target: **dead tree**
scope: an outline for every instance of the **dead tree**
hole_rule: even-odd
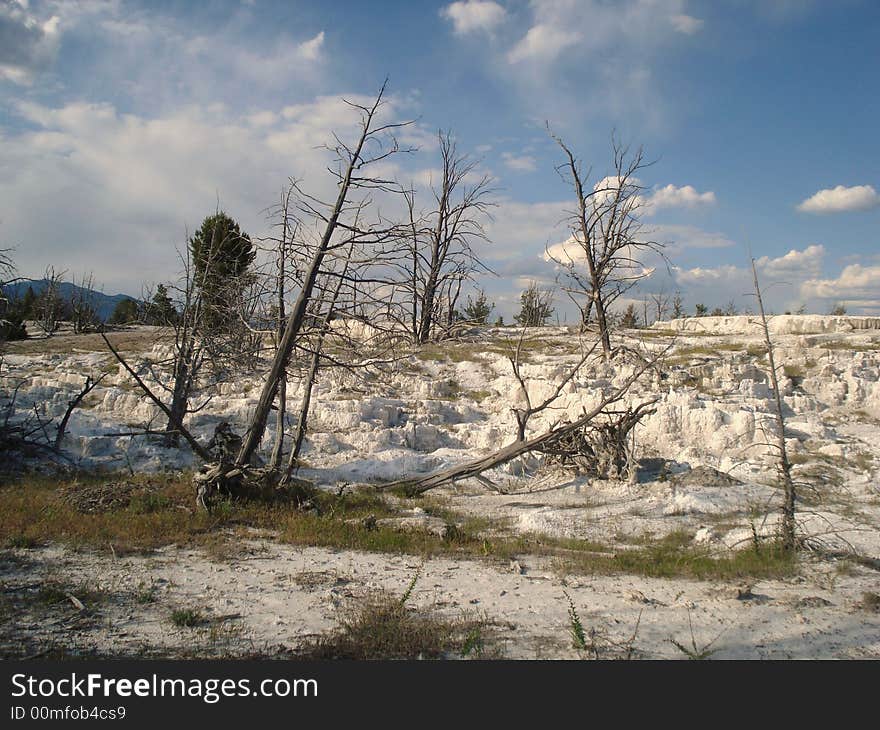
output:
[[[210,272],[212,263],[209,255],[199,268],[194,265],[189,247],[180,255],[182,270],[179,283],[168,287],[167,291],[177,292],[177,307],[171,306],[165,311],[155,308],[153,321],[161,326],[156,341],[158,348],[168,350],[167,356],[144,361],[133,367],[112,345],[102,332],[104,340],[111,352],[133,378],[137,384],[166,417],[164,442],[167,447],[177,447],[182,435],[198,456],[207,460],[211,456],[183,426],[185,418],[204,409],[211,401],[211,394],[203,395],[200,403],[193,403],[196,394],[217,385],[228,373],[228,363],[219,367],[215,364],[232,358],[232,353],[227,359],[223,354],[222,342],[228,346],[232,338],[209,322],[211,312],[203,295],[202,278]],[[231,279],[224,285],[241,288],[241,283]],[[222,321],[217,317],[213,317],[213,322]]]
[[[88,375],[82,389],[68,402],[68,406],[57,428],[54,443],[55,450],[60,450],[69,420],[74,410],[81,404],[83,400],[92,390],[99,385],[106,376],[106,372],[96,379],[93,379]]]
[[[479,175],[476,170],[479,161],[458,153],[456,143],[451,133],[439,130],[438,137],[441,160],[440,179],[431,183],[432,207],[427,213],[416,213],[415,191],[405,193],[410,220],[405,232],[408,255],[401,259],[401,267],[406,270],[399,287],[406,292],[408,315],[407,328],[414,344],[423,344],[450,330],[463,282],[488,269],[481,261],[474,247],[477,242],[488,240],[482,223],[490,217],[492,178],[487,174]]]
[[[60,284],[67,271],[56,272],[54,267],[50,266],[45,269],[44,281],[45,285],[38,297],[35,307],[35,319],[39,327],[47,337],[52,335],[60,328],[60,322],[64,316],[65,305],[60,294]]]
[[[122,356],[112,344],[105,333],[100,333],[108,348],[117,360],[126,370],[145,394],[167,417],[176,432],[183,436],[194,452],[205,461],[209,461],[211,456],[207,449],[201,445],[183,424],[183,417],[167,406],[152,390]],[[168,434],[168,428],[164,433]]]
[[[669,298],[662,287],[659,292],[650,294],[650,297],[655,309],[655,322],[663,320],[668,310],[669,302]]]
[[[794,551],[797,546],[795,517],[796,501],[795,485],[791,475],[791,464],[788,457],[785,439],[785,428],[781,392],[779,386],[773,348],[759,284],[755,260],[751,258],[754,286],[769,365],[768,372],[774,395],[774,407],[777,431],[778,468],[784,491],[782,511],[781,535],[783,550]]]
[[[292,445],[289,456],[286,477],[290,478],[297,465],[307,429],[307,425],[313,390],[322,356],[324,341],[330,331],[331,323],[344,281],[350,259],[346,259],[344,266],[343,275],[338,278],[333,296],[327,307],[326,312],[319,328],[310,358],[309,365],[303,384],[303,392],[297,421],[292,440]]]
[[[589,187],[590,169],[585,171],[568,146],[558,136],[550,134],[563,151],[566,161],[557,168],[560,176],[573,187],[577,207],[568,216],[570,236],[558,252],[547,250],[547,255],[560,269],[560,283],[565,292],[579,305],[583,327],[587,326],[594,311],[604,356],[611,357],[610,323],[608,315],[611,304],[621,295],[652,272],[640,261],[647,252],[662,252],[663,244],[646,239],[639,219],[640,211],[644,206],[643,187],[636,175],[648,165],[641,147],[633,152],[612,136],[612,173]]]
[[[521,358],[522,346],[528,327],[524,326],[522,330],[514,355],[508,357],[512,367],[514,375],[518,382],[525,407],[511,407],[517,422],[517,442],[525,442],[528,422],[532,416],[541,412],[548,408],[558,399],[569,382],[576,376],[583,366],[594,353],[598,346],[598,341],[591,346],[578,361],[557,384],[552,394],[538,404],[534,404],[525,380],[521,372]]]
[[[634,478],[634,459],[630,436],[631,432],[640,422],[642,418],[654,412],[653,406],[656,402],[656,398],[623,410],[607,410],[579,429],[564,431],[556,438],[547,442],[538,450],[547,457],[548,463],[575,469],[578,473],[602,479]]]
[[[198,381],[206,355],[206,339],[203,324],[206,318],[206,306],[195,266],[187,246],[186,253],[180,255],[182,266],[181,283],[176,287],[180,299],[179,308],[164,324],[171,332],[171,354],[170,361],[156,363],[161,370],[170,364],[171,376],[170,385],[165,385],[162,375],[154,372],[155,381],[170,397],[165,442],[168,447],[177,446],[182,432],[180,427],[190,408],[190,399],[195,385]],[[210,266],[205,266],[202,270],[206,272]]]
[[[98,323],[98,312],[95,304],[94,279],[92,274],[83,274],[78,285],[75,276],[72,281],[73,285],[69,301],[70,317],[75,335],[93,331]]]
[[[623,399],[631,387],[641,376],[647,370],[654,367],[660,356],[655,356],[641,363],[621,385],[602,398],[598,405],[570,423],[555,424],[542,434],[526,440],[516,440],[499,450],[488,455],[414,479],[406,479],[381,485],[376,489],[383,490],[402,488],[410,495],[417,495],[439,486],[468,478],[479,478],[486,471],[502,465],[526,453],[552,448],[554,444],[594,422],[596,418],[608,412],[609,407]],[[646,403],[636,407],[639,415],[645,415],[650,403]]]
[[[276,254],[276,323],[275,346],[277,350],[283,336],[286,319],[285,301],[286,285],[286,264],[292,239],[296,237],[296,226],[291,226],[290,211],[291,196],[294,190],[292,182],[282,194],[281,201],[278,211],[280,235],[277,241]],[[287,390],[287,372],[285,368],[280,375],[277,389],[276,432],[275,442],[270,460],[270,468],[280,469],[284,445]]]
[[[323,272],[324,259],[336,251],[348,249],[353,243],[368,243],[386,241],[400,234],[396,226],[363,227],[357,222],[361,213],[369,207],[371,191],[395,191],[394,182],[369,174],[369,167],[401,151],[393,132],[408,123],[379,123],[377,116],[387,87],[384,83],[374,102],[369,106],[346,102],[361,113],[360,135],[352,146],[337,138],[333,149],[339,161],[339,168],[333,171],[338,181],[338,192],[332,206],[306,193],[297,185],[298,203],[304,213],[323,223],[323,231],[303,275],[301,287],[288,315],[283,333],[236,460],[239,469],[249,464],[262,440],[273,401],[276,397],[280,380],[287,368],[298,337],[309,321],[308,316],[316,285]],[[365,196],[352,201],[354,191],[362,191]]]

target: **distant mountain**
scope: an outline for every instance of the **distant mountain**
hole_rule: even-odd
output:
[[[105,321],[109,318],[119,302],[128,299],[137,299],[124,294],[108,295],[91,289],[91,296],[100,320]],[[29,286],[33,288],[35,294],[39,295],[49,283],[45,278],[41,280],[24,280],[3,287],[3,294],[12,300],[24,296]],[[58,286],[59,293],[62,299],[68,300],[76,293],[90,291],[69,282],[60,282]]]

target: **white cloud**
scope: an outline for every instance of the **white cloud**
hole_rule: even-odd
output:
[[[782,256],[777,258],[772,258],[765,256],[756,259],[756,266],[767,275],[777,279],[789,276],[799,278],[806,276],[816,276],[821,272],[825,253],[824,246],[817,244],[813,244],[801,251],[793,249]]]
[[[641,179],[632,176],[627,178],[627,189],[635,194],[641,216],[650,216],[655,214],[658,210],[666,208],[681,208],[692,209],[715,204],[717,199],[713,191],[699,193],[691,184],[680,187],[670,184],[655,188],[650,192],[642,193],[643,184]],[[599,193],[593,197],[595,201],[599,206],[621,186],[621,179],[613,176],[607,176],[597,182],[593,189]]]
[[[502,159],[506,167],[514,171],[527,172],[535,171],[537,168],[536,160],[533,156],[527,155],[516,156],[511,153],[506,152],[502,154]]]
[[[329,157],[317,147],[329,140],[333,129],[345,140],[357,134],[358,114],[336,97],[322,97],[285,109],[283,115],[271,109],[257,109],[241,115],[218,106],[209,108],[194,105],[154,118],[122,113],[111,104],[72,103],[55,109],[31,103],[17,105],[14,110],[29,122],[28,129],[13,134],[0,128],[0,169],[16,171],[0,177],[0,212],[3,240],[16,247],[16,263],[24,275],[38,275],[48,263],[73,272],[92,271],[107,290],[139,294],[142,281],[168,279],[178,268],[174,246],[182,244],[186,227],[192,230],[219,203],[253,235],[261,235],[268,229],[262,211],[275,200],[289,175],[303,179],[307,190],[329,200],[336,192],[335,180],[325,172]],[[390,96],[381,118],[396,118],[400,109],[396,99]],[[354,102],[367,102],[365,95],[349,95]],[[64,220],[63,236],[59,235],[58,220]]]
[[[812,244],[801,250],[793,249],[780,257],[762,256],[755,260],[766,306],[772,311],[794,310],[804,303],[810,312],[823,312],[827,310],[827,300],[852,302],[862,299],[861,309],[866,309],[865,301],[875,300],[880,306],[880,267],[848,266],[838,279],[820,279],[825,260],[826,250],[821,244]],[[733,300],[739,308],[754,307],[752,272],[748,265],[723,264],[716,267],[672,268],[674,286],[684,292],[690,303],[702,302],[712,308]]]
[[[699,193],[693,186],[689,185],[678,187],[672,184],[667,184],[666,186],[655,189],[650,195],[646,196],[646,204],[652,211],[663,208],[693,208],[716,204],[716,197],[714,192]]]
[[[681,225],[657,225],[644,230],[641,239],[655,241],[663,245],[663,253],[667,256],[677,256],[688,250],[696,250],[726,248],[734,246],[734,242],[721,233],[705,231],[695,226]],[[543,257],[547,261],[554,259],[565,262],[585,262],[583,249],[572,236],[563,241],[549,246]],[[634,259],[638,259],[645,268],[652,270],[661,266],[662,262],[657,252],[645,248],[633,254]],[[706,269],[694,269],[692,276],[700,279],[724,276],[724,270]]]
[[[490,0],[466,0],[454,2],[440,10],[440,14],[453,23],[455,35],[463,35],[477,31],[489,32],[503,22],[506,16],[504,7]]]
[[[686,14],[678,14],[671,17],[671,22],[675,31],[688,35],[692,35],[700,31],[705,21]]]
[[[563,51],[579,42],[582,37],[579,32],[544,24],[537,24],[529,29],[525,36],[510,50],[507,57],[509,62],[514,64],[526,61],[552,61]]]
[[[33,81],[35,74],[50,67],[56,57],[60,43],[60,18],[54,14],[48,17],[40,17],[31,11],[28,2],[9,0],[0,3],[0,80],[5,79],[19,85],[30,85]]]
[[[822,214],[868,210],[880,206],[880,196],[872,186],[866,185],[847,187],[840,185],[833,188],[821,190],[799,204],[796,208],[803,212]]]
[[[854,264],[844,268],[838,277],[831,279],[811,279],[801,284],[801,294],[806,299],[814,298],[829,302],[842,302],[849,306],[880,313],[880,266],[865,266]]]
[[[325,37],[324,31],[321,31],[313,38],[300,44],[297,48],[298,55],[305,60],[312,61],[316,60],[320,57],[320,52],[323,46]]]

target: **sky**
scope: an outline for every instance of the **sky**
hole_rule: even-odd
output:
[[[645,262],[655,272],[619,303],[680,290],[685,306],[753,308],[749,264],[754,256],[770,310],[824,312],[842,302],[850,313],[880,315],[880,4],[873,0],[464,0],[453,2],[269,1],[0,0],[0,248],[11,248],[20,274],[38,279],[50,265],[76,276],[91,273],[104,292],[140,295],[143,286],[175,278],[186,236],[220,205],[254,238],[269,234],[266,212],[292,176],[317,193],[333,190],[322,145],[335,133],[351,138],[357,118],[341,99],[369,100],[388,77],[388,116],[415,120],[402,140],[418,151],[395,159],[392,174],[424,188],[438,164],[436,131],[447,129],[493,180],[493,216],[478,254],[494,273],[479,282],[508,322],[530,280],[553,287],[557,272],[545,252],[569,238],[564,219],[575,198],[555,168],[564,161],[546,126],[562,137],[597,183],[610,172],[612,134],[654,162],[638,174],[644,189],[643,224],[653,239],[665,243],[665,258]],[[573,307],[557,292],[559,321],[573,321]]]

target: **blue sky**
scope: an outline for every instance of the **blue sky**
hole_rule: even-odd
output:
[[[106,292],[139,293],[142,284],[172,278],[178,268],[174,248],[219,202],[255,236],[268,232],[263,213],[291,175],[320,192],[329,184],[317,146],[333,131],[351,130],[354,119],[339,97],[367,98],[389,75],[393,115],[419,120],[409,139],[422,148],[393,170],[402,179],[420,180],[437,164],[433,135],[439,127],[454,130],[460,147],[483,159],[480,168],[495,177],[497,207],[482,256],[500,276],[481,281],[508,319],[527,280],[552,284],[555,272],[542,253],[568,236],[561,219],[572,195],[553,168],[562,161],[543,127],[547,120],[600,179],[608,172],[611,130],[657,161],[640,176],[652,204],[644,221],[668,247],[670,270],[661,265],[633,299],[660,288],[682,291],[686,304],[748,306],[747,244],[758,259],[772,308],[823,311],[841,301],[853,312],[880,314],[880,143],[875,127],[880,114],[880,4],[869,0],[619,0],[539,0],[460,2],[129,2],[125,0],[0,0],[0,247],[13,246],[21,273],[36,277],[50,264],[78,275],[91,270]],[[560,298],[562,316],[572,315]]]

